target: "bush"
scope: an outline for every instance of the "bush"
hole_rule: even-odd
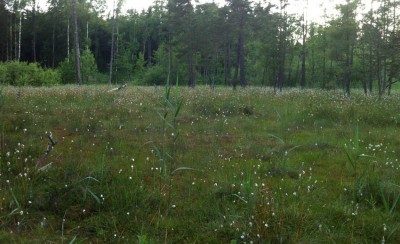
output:
[[[81,70],[82,82],[87,83],[92,83],[97,80],[98,69],[93,55],[89,49],[85,49],[80,58]],[[76,81],[75,66],[74,53],[72,52],[70,56],[71,58],[69,62],[66,58],[60,65],[58,69],[61,79],[62,84],[68,84],[75,83]]]
[[[146,85],[165,85],[168,79],[168,72],[163,69],[163,67],[157,65],[148,69],[146,73],[143,76],[143,84]]]
[[[59,73],[53,70],[49,69],[44,69],[40,67],[37,63],[30,63],[24,62],[10,61],[12,62],[0,63],[0,84],[18,86],[46,86],[55,85],[60,83],[60,77]]]
[[[6,68],[4,64],[0,63],[0,84],[6,84]]]

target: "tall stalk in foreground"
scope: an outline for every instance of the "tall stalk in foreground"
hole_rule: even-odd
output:
[[[180,167],[176,168],[175,156],[176,154],[176,143],[180,135],[177,126],[177,120],[183,104],[183,101],[180,96],[179,85],[177,80],[175,88],[175,92],[173,96],[171,95],[172,91],[169,81],[167,82],[164,93],[160,93],[162,99],[161,102],[161,110],[156,112],[162,120],[161,131],[161,140],[158,145],[153,144],[153,148],[157,155],[160,163],[160,191],[165,187],[168,189],[168,199],[167,206],[169,206],[171,202],[172,179],[174,174],[180,171],[193,170],[192,168],[184,167]],[[166,184],[162,185],[162,180],[166,181]]]

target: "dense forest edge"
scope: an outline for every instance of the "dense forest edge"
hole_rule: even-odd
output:
[[[325,16],[314,22],[307,20],[307,7],[294,16],[287,11],[291,3],[286,0],[261,2],[244,0],[227,0],[223,6],[213,3],[195,3],[190,0],[156,0],[148,9],[141,12],[132,9],[122,14],[123,1],[115,0],[111,11],[106,9],[105,1],[81,0],[76,1],[48,0],[48,9],[40,9],[36,0],[24,1],[0,0],[0,84],[20,86],[24,85],[35,86],[77,83],[75,56],[79,57],[82,84],[108,84],[162,85],[171,80],[193,87],[199,84],[212,86],[221,85],[236,87],[249,85],[273,87],[276,92],[286,87],[341,89],[349,96],[351,88],[362,88],[365,94],[375,93],[381,96],[390,93],[399,80],[400,60],[399,0],[372,1],[369,10],[364,1],[356,0],[337,5],[337,15]],[[76,17],[76,32],[73,19],[73,12]],[[78,49],[74,50],[76,41]]]

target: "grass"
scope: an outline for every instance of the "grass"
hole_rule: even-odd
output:
[[[289,90],[277,95],[267,88],[248,88],[236,92],[223,87],[211,90],[207,87],[181,88],[179,92],[174,88],[130,87],[115,93],[109,93],[106,86],[83,87],[66,86],[51,88],[24,88],[2,87],[0,93],[0,242],[51,242],[204,243],[270,243],[381,242],[400,243],[400,150],[399,128],[400,93],[396,93],[381,100],[355,91],[350,100],[333,91],[305,90]],[[57,143],[40,166],[35,166],[48,149],[50,132]]]

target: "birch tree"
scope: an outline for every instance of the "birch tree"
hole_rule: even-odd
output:
[[[76,0],[72,0],[72,14],[74,33],[74,50],[75,60],[76,76],[76,80],[78,85],[81,85],[82,82],[81,77],[80,58],[79,40],[78,31],[78,24],[76,10]]]

